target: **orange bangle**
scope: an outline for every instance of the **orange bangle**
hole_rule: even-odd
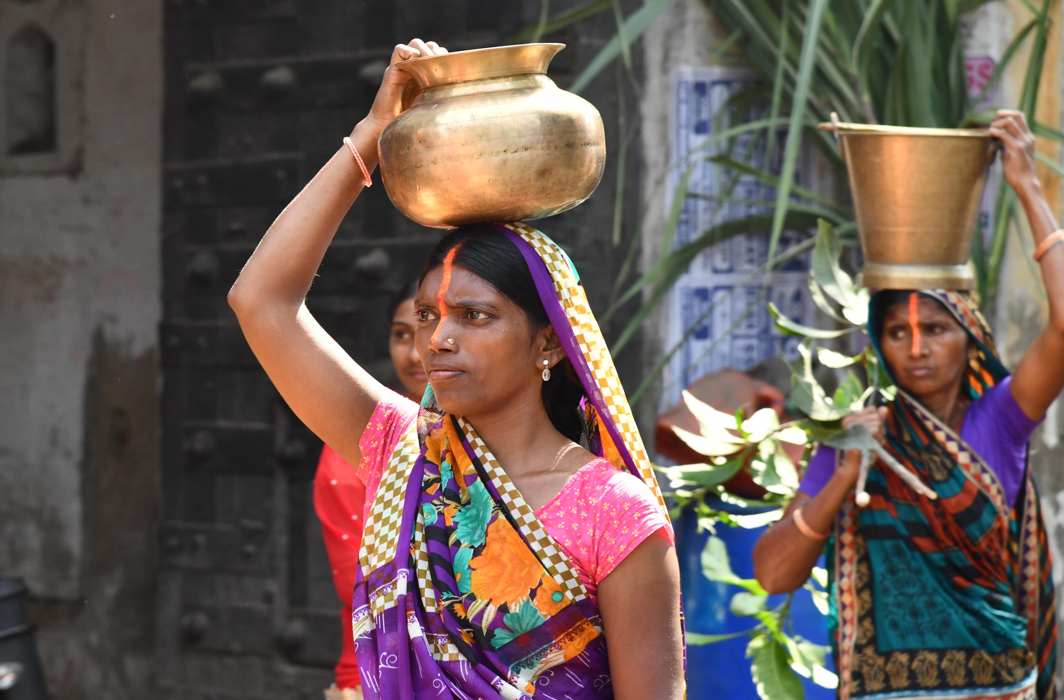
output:
[[[1045,238],[1036,248],[1033,257],[1036,262],[1040,260],[1052,247],[1064,240],[1064,229],[1058,229]]]
[[[797,529],[806,537],[817,541],[824,541],[828,539],[830,533],[820,533],[809,526],[805,521],[801,513],[800,507],[792,511],[792,518]]]
[[[372,180],[369,172],[360,154],[350,137],[344,137],[342,140],[343,144],[347,147],[353,156],[362,173],[364,186],[368,188],[372,186]]]

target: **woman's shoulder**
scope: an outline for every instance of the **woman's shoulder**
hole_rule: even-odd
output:
[[[419,409],[418,404],[391,390],[387,390],[377,403],[371,416],[363,431],[359,444],[363,453],[371,452],[382,443],[387,443],[391,437],[398,438],[398,432],[406,428],[416,417]]]
[[[638,477],[602,458],[596,458],[583,466],[572,476],[558,496],[538,512],[551,533],[574,560],[593,592],[597,586],[632,550],[653,533],[663,529],[670,542],[673,536],[667,513],[650,487]]]
[[[590,501],[600,503],[609,501],[623,503],[632,502],[653,504],[660,507],[656,495],[644,481],[627,470],[618,468],[606,459],[597,457],[586,464],[574,474],[571,485]]]

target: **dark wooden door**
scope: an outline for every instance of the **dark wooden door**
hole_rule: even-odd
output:
[[[162,326],[164,451],[161,585],[158,620],[160,697],[182,699],[320,698],[341,645],[338,606],[311,501],[313,472],[321,446],[285,407],[246,347],[224,299],[229,285],[273,217],[327,158],[367,109],[394,43],[420,32],[460,46],[492,45],[516,31],[524,22],[522,4],[467,0],[358,2],[349,0],[168,0],[165,24],[164,322]],[[395,288],[417,271],[434,236],[406,221],[392,209],[380,184],[368,191],[343,226],[308,300],[313,312],[354,356],[387,374],[385,302]]]

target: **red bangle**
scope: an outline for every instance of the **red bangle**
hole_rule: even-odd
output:
[[[792,518],[797,528],[804,536],[817,541],[824,541],[828,539],[830,533],[821,533],[815,530],[806,523],[801,513],[801,506],[792,511]]]
[[[364,186],[368,188],[372,186],[372,180],[369,172],[360,154],[350,137],[344,137],[342,140],[343,144],[349,149],[362,173]]]
[[[1037,247],[1033,255],[1035,261],[1040,261],[1043,256],[1054,246],[1064,240],[1064,229],[1058,229],[1045,238]]]

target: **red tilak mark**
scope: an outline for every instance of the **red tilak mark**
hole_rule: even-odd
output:
[[[447,316],[447,312],[445,302],[445,297],[450,285],[452,276],[454,260],[458,251],[459,246],[455,246],[450,249],[444,258],[443,265],[442,280],[437,295],[437,303],[439,315],[441,320]]]
[[[911,331],[912,344],[911,347],[911,354],[916,355],[919,353],[921,339],[918,310],[919,302],[919,295],[915,292],[911,292],[909,298],[909,323]]]

